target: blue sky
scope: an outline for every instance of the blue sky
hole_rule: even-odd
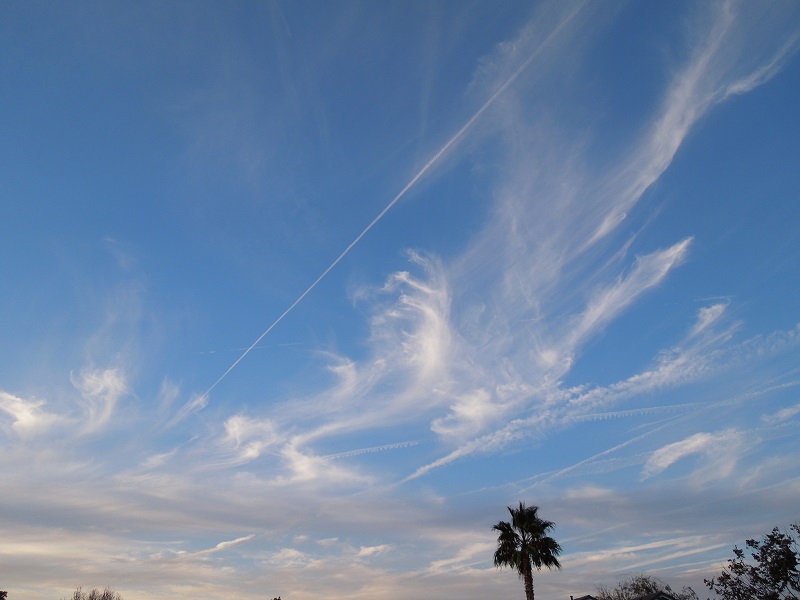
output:
[[[538,505],[564,548],[563,570],[535,577],[538,598],[567,598],[641,570],[697,590],[744,539],[800,519],[800,236],[800,116],[800,4],[787,1],[767,3],[313,2],[4,2],[0,8],[0,277],[0,435],[3,493],[0,499],[0,584],[12,600],[61,598],[77,587],[113,586],[128,600],[197,596],[372,599],[521,597],[516,576],[492,567],[493,525],[519,500]]]

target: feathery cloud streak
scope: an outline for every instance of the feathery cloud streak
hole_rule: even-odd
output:
[[[314,281],[230,366],[201,396],[200,400],[205,400],[213,389],[306,297],[347,255],[361,240],[427,173],[433,167],[460,141],[473,125],[519,77],[537,57],[563,29],[567,27],[580,10],[580,6],[566,16],[518,68],[514,71],[467,121],[433,156],[411,179],[403,188]]]

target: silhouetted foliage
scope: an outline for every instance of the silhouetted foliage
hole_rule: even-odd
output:
[[[71,600],[122,600],[122,596],[111,588],[107,587],[102,591],[96,588],[87,593],[82,591],[82,588],[78,588],[72,595]]]
[[[679,592],[673,591],[670,586],[659,579],[646,573],[630,574],[613,588],[605,586],[597,586],[597,600],[633,600],[642,596],[663,592],[668,594],[679,600],[698,600],[698,596],[691,587],[685,587]]]
[[[790,526],[790,532],[785,533],[776,527],[761,540],[747,539],[746,545],[754,562],[746,562],[745,551],[734,546],[733,550],[735,557],[729,560],[727,566],[718,577],[704,581],[706,586],[713,591],[723,600],[797,600],[800,592],[800,537],[795,539],[794,535],[800,536],[800,522]]]
[[[8,592],[6,591],[0,591],[0,600],[6,600]]]
[[[510,523],[502,521],[493,526],[493,530],[498,531],[498,548],[494,555],[494,563],[497,567],[508,566],[517,570],[520,578],[524,580],[526,600],[534,600],[532,567],[538,570],[544,567],[561,569],[557,557],[561,552],[561,547],[548,533],[555,527],[554,523],[538,518],[538,506],[527,507],[521,501],[518,508],[507,507],[512,519]]]

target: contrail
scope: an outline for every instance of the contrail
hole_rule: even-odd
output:
[[[334,460],[359,456],[364,454],[373,453],[396,449],[401,449],[419,445],[419,442],[415,441],[407,441],[403,442],[389,444],[378,446],[370,447],[329,455],[322,457],[325,460]]]
[[[518,78],[538,55],[565,26],[580,12],[580,8],[574,11],[551,32],[540,45],[514,72],[471,117],[414,176],[405,186],[317,278],[236,360],[208,389],[198,400],[202,402],[259,343],[329,274],[361,240],[394,206],[442,157],[449,150],[455,145],[481,116]]]

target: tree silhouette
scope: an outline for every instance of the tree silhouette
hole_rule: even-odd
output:
[[[498,567],[506,566],[516,569],[520,577],[524,582],[526,600],[534,600],[533,577],[533,567],[540,571],[542,567],[561,569],[557,557],[561,552],[561,546],[548,534],[555,526],[553,522],[539,518],[537,505],[528,507],[521,501],[518,508],[508,507],[512,522],[499,521],[492,529],[499,532],[498,539],[498,547],[494,555],[494,564]]]
[[[654,576],[644,573],[639,573],[626,576],[613,589],[603,585],[597,587],[597,600],[632,600],[661,592],[666,593],[678,600],[698,600],[698,596],[691,587],[684,587],[681,592],[674,592],[670,586]]]
[[[728,565],[718,577],[703,582],[723,600],[798,600],[800,595],[800,537],[794,538],[792,532],[800,536],[800,523],[791,524],[790,533],[784,533],[776,527],[761,540],[750,539],[746,540],[746,546],[751,549],[752,563],[744,558],[745,551],[735,546],[733,550],[735,558],[729,559]]]
[[[82,588],[77,588],[70,600],[122,600],[122,596],[111,588],[107,587],[103,591],[96,588],[87,593],[82,591]]]

